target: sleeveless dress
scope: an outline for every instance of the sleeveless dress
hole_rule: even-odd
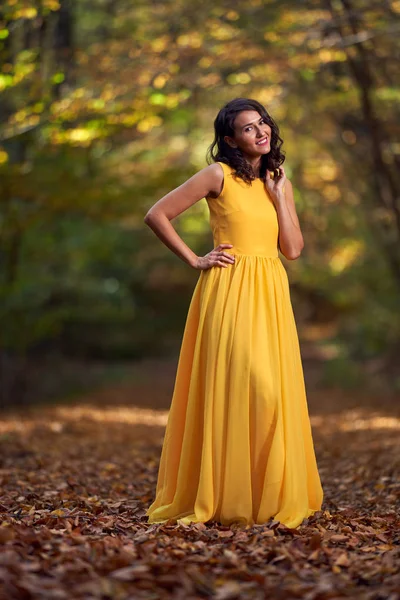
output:
[[[223,190],[217,198],[206,197],[215,247],[221,243],[234,244],[225,251],[236,256],[235,263],[224,267],[216,266],[201,271],[190,302],[179,357],[173,394],[161,453],[155,499],[146,512],[149,524],[173,519],[184,523],[213,521],[226,525],[236,522],[248,525],[265,523],[272,518],[293,529],[322,506],[323,494],[317,466],[308,411],[298,336],[291,303],[287,273],[278,255],[278,220],[276,210],[260,178],[249,184],[234,176],[232,168],[220,161],[224,174]]]

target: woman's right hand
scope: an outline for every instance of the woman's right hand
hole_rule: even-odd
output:
[[[220,244],[206,255],[201,257],[197,257],[197,261],[195,265],[195,269],[205,270],[210,268],[214,266],[218,266],[226,268],[229,264],[233,264],[235,261],[235,256],[223,251],[223,248],[230,248],[234,246],[231,244],[222,243]]]

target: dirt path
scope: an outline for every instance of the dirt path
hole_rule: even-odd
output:
[[[134,366],[132,383],[97,392],[68,404],[0,416],[0,599],[181,598],[303,598],[310,600],[333,598],[399,599],[400,532],[399,505],[400,410],[398,398],[365,396],[329,390],[309,390],[308,399],[318,463],[325,495],[323,509],[294,531],[274,522],[252,527],[197,524],[186,527],[172,522],[166,525],[148,525],[144,513],[153,498],[159,458],[175,374],[176,363],[151,361]]]

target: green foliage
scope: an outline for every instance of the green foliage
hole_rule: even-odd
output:
[[[213,136],[212,124],[219,107],[234,96],[256,97],[265,104],[280,126],[296,203],[306,243],[301,260],[288,265],[291,279],[305,299],[317,293],[334,308],[336,341],[345,346],[349,355],[328,367],[333,378],[347,367],[340,361],[372,359],[391,351],[399,336],[398,293],[400,282],[399,230],[396,220],[399,182],[395,167],[399,151],[392,133],[398,121],[398,79],[391,62],[399,43],[389,26],[398,7],[370,7],[358,1],[332,4],[330,10],[318,3],[248,1],[239,10],[206,0],[194,8],[185,2],[173,6],[166,2],[67,3],[6,0],[0,16],[0,107],[3,117],[0,127],[0,318],[2,350],[19,357],[56,348],[68,354],[117,358],[167,351],[180,336],[197,274],[166,249],[142,221],[148,207],[205,165],[205,152]],[[212,244],[205,201],[201,201],[174,221],[183,238],[197,253],[207,253]],[[347,6],[358,16],[351,22]]]
[[[362,389],[366,384],[363,372],[360,365],[348,357],[344,356],[329,360],[324,364],[320,381],[323,386],[334,387],[340,387],[347,390],[356,389]]]

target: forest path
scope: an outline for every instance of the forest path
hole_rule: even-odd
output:
[[[318,465],[324,490],[323,508],[295,531],[273,521],[252,527],[193,524],[188,527],[174,523],[149,525],[144,514],[154,495],[159,460],[176,368],[175,362],[151,360],[133,366],[132,381],[112,386],[55,406],[44,406],[0,415],[0,599],[161,598],[304,598],[311,600],[354,597],[372,600],[399,600],[400,529],[399,506],[400,408],[398,398],[309,387],[308,400]]]

